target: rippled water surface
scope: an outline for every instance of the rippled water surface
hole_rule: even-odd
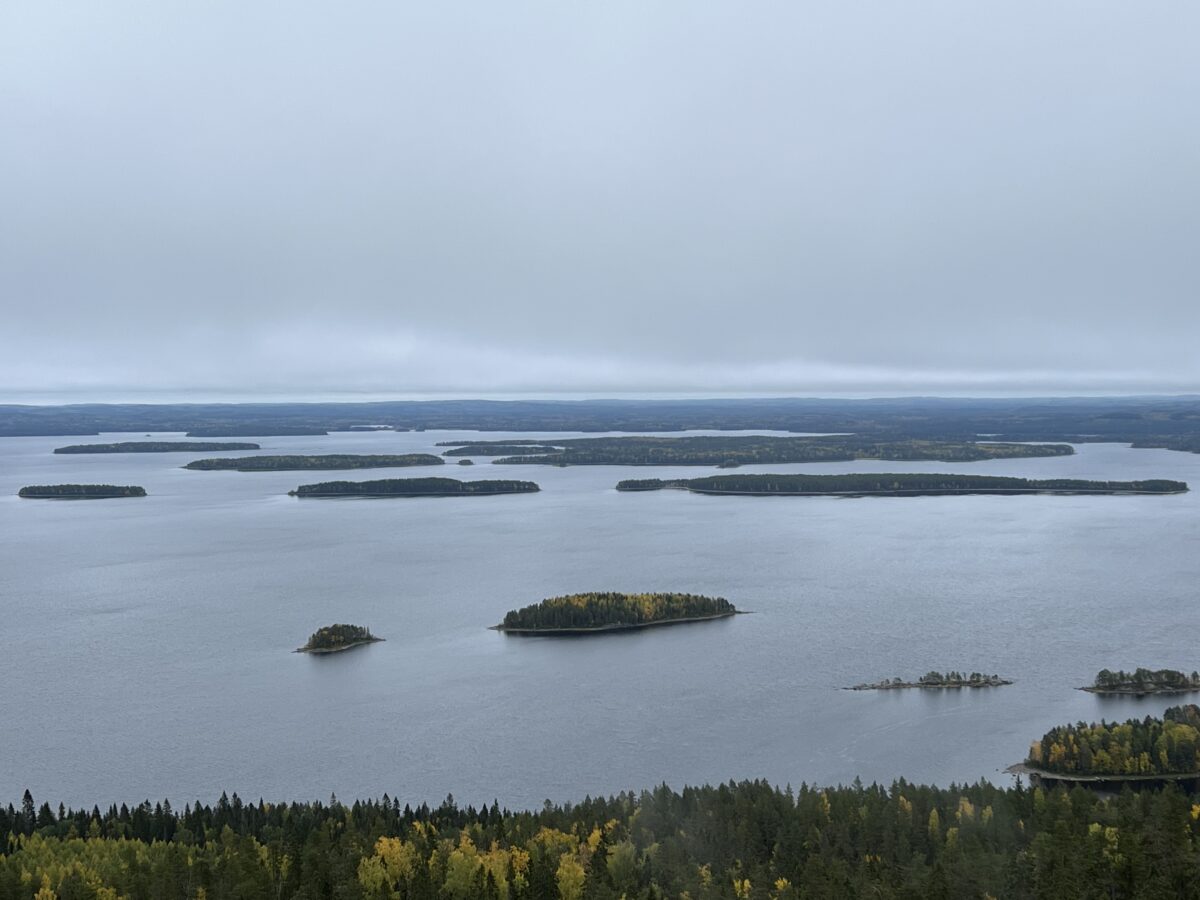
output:
[[[1049,726],[1063,721],[1161,713],[1170,700],[1107,700],[1074,690],[1102,667],[1200,668],[1196,644],[1200,491],[1180,496],[944,497],[855,499],[712,497],[673,492],[618,494],[612,487],[623,477],[710,475],[705,468],[473,466],[329,473],[197,472],[179,468],[194,455],[54,456],[52,447],[83,441],[137,439],[141,434],[96,438],[0,438],[0,797],[15,799],[28,786],[37,798],[90,804],[158,798],[211,800],[223,790],[276,799],[375,796],[528,805],[632,788],[762,777],[781,783],[999,778]],[[755,614],[709,623],[582,639],[515,638],[487,630],[510,608],[563,592],[603,590],[685,590],[722,595]],[[1074,457],[977,463],[854,463],[744,467],[738,471],[936,471],[1112,479],[1163,477],[1200,483],[1200,455],[1085,444]],[[285,493],[302,482],[428,474],[467,478],[522,477],[541,483],[539,495],[370,500],[298,500]],[[262,438],[263,453],[378,453],[430,451],[437,441],[478,433],[385,433]],[[986,670],[1016,679],[1012,687],[967,692],[849,692],[839,688],[861,681],[949,668]],[[141,484],[146,499],[71,502],[18,500],[21,485],[64,482]],[[291,653],[319,625],[341,621],[366,624],[387,641],[326,658]]]

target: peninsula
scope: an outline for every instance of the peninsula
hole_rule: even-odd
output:
[[[240,451],[261,449],[258,443],[235,442],[231,443],[213,442],[137,441],[139,442],[125,442],[71,445],[57,448],[52,452],[56,454],[99,454],[132,453],[203,452]]]
[[[62,484],[58,485],[23,486],[18,492],[18,497],[30,499],[100,499],[134,497],[146,497],[145,488],[137,486],[93,485],[83,484]]]
[[[968,675],[957,671],[941,672],[931,671],[914,682],[895,678],[874,683],[864,683],[846,689],[858,691],[872,690],[974,688],[995,687],[1013,684],[1011,680],[1001,678],[996,674],[988,675],[978,672],[973,672]]]
[[[340,652],[357,646],[385,640],[372,634],[369,629],[363,626],[344,624],[335,624],[322,627],[312,634],[305,645],[299,648],[295,652],[322,654]]]
[[[529,493],[541,490],[536,483],[526,481],[504,480],[463,481],[447,478],[413,478],[409,479],[385,479],[360,482],[336,481],[302,485],[288,493],[293,496],[325,498],[348,497],[403,497],[462,496],[496,494]]]
[[[213,458],[196,460],[188,463],[183,468],[194,470],[233,470],[241,472],[304,470],[339,470],[440,465],[445,464],[445,459],[433,454],[414,453],[398,455],[355,455],[343,454],[321,455],[270,455],[228,458]]]
[[[509,611],[501,624],[492,627],[496,630],[516,635],[549,635],[568,636],[636,629],[724,618],[738,614],[738,610],[727,599],[682,593],[644,593],[591,592],[553,597],[523,608]]]
[[[1138,668],[1133,672],[1102,670],[1098,673],[1092,685],[1080,688],[1080,690],[1103,695],[1126,695],[1143,696],[1153,694],[1170,694],[1200,691],[1200,673],[1193,671],[1189,676],[1180,671],[1166,669],[1160,670],[1150,670],[1143,668]]]
[[[1167,709],[1161,718],[1130,719],[1123,723],[1106,722],[1057,726],[1033,743],[1027,761],[1012,769],[1047,780],[1055,779],[1100,782],[1175,780],[1200,778],[1200,707],[1190,704]]]
[[[618,491],[643,491],[675,489],[705,494],[824,496],[899,496],[989,494],[1162,494],[1182,493],[1188,490],[1187,483],[1164,480],[1130,481],[1121,482],[1066,479],[1035,480],[1016,477],[903,473],[892,474],[797,475],[779,474],[744,474],[668,480],[658,479],[623,480],[616,485]]]
[[[739,435],[735,436],[690,436],[676,437],[630,436],[566,439],[561,441],[525,440],[442,442],[447,456],[481,455],[498,457],[496,464],[594,465],[684,465],[730,467],[746,464],[766,464],[869,460],[965,462],[998,459],[1069,456],[1075,451],[1070,445],[1007,443],[960,440],[884,439],[855,435],[793,436]]]

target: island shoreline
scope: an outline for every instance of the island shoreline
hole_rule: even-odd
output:
[[[728,618],[738,615],[751,614],[750,610],[735,610],[707,616],[676,618],[640,623],[619,624],[580,628],[558,628],[552,629],[530,628],[509,628],[501,624],[489,626],[489,630],[524,637],[535,636],[582,636],[645,629],[680,624],[696,623]]]

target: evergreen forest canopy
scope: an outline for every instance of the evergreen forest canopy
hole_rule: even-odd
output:
[[[451,447],[444,455],[479,455],[500,456],[494,462],[502,464],[599,465],[707,465],[728,467],[745,464],[795,463],[841,461],[861,459],[962,462],[996,459],[1064,456],[1075,452],[1070,445],[981,443],[972,441],[880,440],[865,436],[843,435],[809,437],[739,436],[636,437],[632,436],[570,439],[548,445],[544,441],[446,442],[438,445]]]
[[[1144,720],[1130,719],[1123,723],[1081,723],[1056,727],[1032,744],[1028,761],[1032,766],[1051,773],[1100,776],[1200,775],[1200,707],[1190,704],[1167,709],[1160,720],[1148,716]]]
[[[1188,491],[1187,483],[1168,480],[1119,481],[1094,481],[1071,479],[1028,479],[1016,477],[921,473],[882,473],[830,475],[753,474],[721,475],[687,479],[625,479],[616,485],[617,491],[645,491],[665,489],[682,489],[700,493],[758,495],[860,495],[903,496],[957,494],[989,494],[1086,493],[1108,494],[1129,493],[1169,494]]]
[[[330,652],[344,649],[361,644],[383,640],[372,634],[369,629],[363,626],[346,624],[334,624],[327,626],[323,626],[313,633],[303,647],[298,649],[302,652]]]
[[[301,470],[330,470],[443,465],[446,461],[437,455],[422,453],[393,455],[365,455],[343,454],[315,455],[270,455],[230,458],[216,458],[195,460],[186,464],[184,468],[196,470],[234,470],[243,472]]]
[[[431,478],[383,479],[359,482],[337,481],[301,485],[289,494],[301,497],[405,497],[503,494],[536,492],[541,489],[535,482],[508,480],[486,480],[465,482],[456,479],[429,477]]]
[[[881,440],[973,441],[982,436],[995,441],[1116,442],[1194,451],[1200,446],[1200,397],[1191,396],[1085,398],[896,398],[868,399],[770,398],[643,400],[463,400],[332,403],[0,405],[0,435],[86,435],[108,432],[180,431],[204,437],[276,434],[317,434],[380,425],[402,430],[447,429],[493,431],[663,432],[689,430],[753,430],[820,433],[851,433]]]
[[[1166,669],[1154,670],[1139,667],[1133,672],[1102,670],[1098,673],[1092,685],[1083,689],[1096,693],[1132,693],[1136,694],[1181,692],[1196,690],[1200,690],[1200,672],[1193,671],[1189,676],[1180,671]]]
[[[509,611],[498,629],[509,631],[578,631],[641,627],[669,622],[722,617],[736,614],[736,609],[727,599],[682,593],[648,593],[630,594],[614,592],[589,592],[553,597],[523,608]]]
[[[38,485],[22,487],[18,492],[18,497],[38,499],[96,499],[138,497],[148,496],[142,486],[121,486],[102,484],[61,484],[59,485]]]
[[[508,811],[495,804],[461,807],[450,797],[438,807],[411,807],[388,797],[349,804],[243,802],[237,795],[177,810],[167,801],[76,810],[36,803],[27,790],[19,805],[0,806],[0,900],[197,900],[598,900],[854,900],[985,900],[1197,900],[1200,896],[1200,822],[1190,797],[1173,787],[1102,797],[1084,789],[999,788],[987,783],[941,789],[898,781],[889,786],[783,789],[758,781],[672,790],[667,787],[527,811]]]
[[[88,454],[133,453],[189,452],[208,452],[258,450],[262,448],[256,443],[234,442],[180,442],[142,441],[140,442],[125,442],[71,445],[57,448],[52,452],[56,454]]]

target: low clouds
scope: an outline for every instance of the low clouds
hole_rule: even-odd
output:
[[[1190,109],[1200,83],[1192,46],[1200,12],[1182,3],[1150,12],[1119,3],[1009,4],[992,9],[928,0],[903,9],[834,4],[638,4],[317,5],[212,3],[183,10],[122,1],[90,9],[45,2],[13,2],[0,11],[0,202],[0,385],[10,392],[169,390],[291,392],[683,391],[866,392],[1195,390],[1200,371],[1191,341],[1199,326],[1200,130]]]

